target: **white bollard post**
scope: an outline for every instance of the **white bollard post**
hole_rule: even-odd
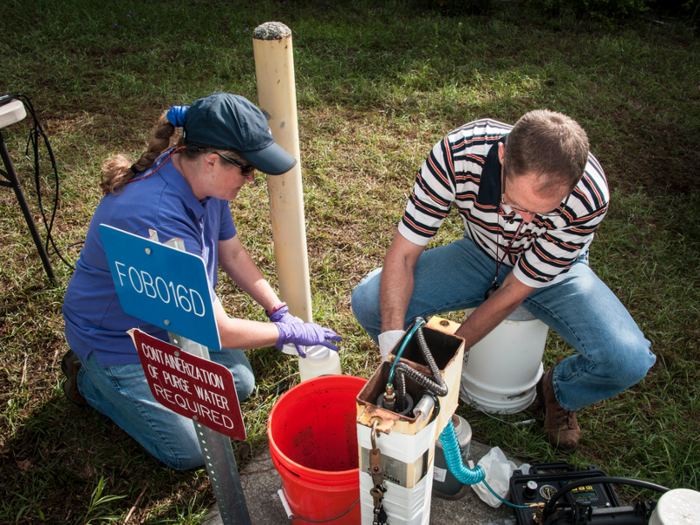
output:
[[[283,175],[267,177],[274,247],[281,299],[287,303],[291,313],[307,322],[312,321],[312,310],[305,226],[295,86],[291,30],[281,22],[267,22],[257,27],[253,33],[253,42],[259,105],[266,117],[276,143],[298,161],[292,170]]]

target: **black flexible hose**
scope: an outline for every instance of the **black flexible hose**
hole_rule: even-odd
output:
[[[668,492],[668,488],[648,482],[634,479],[611,477],[598,477],[594,478],[589,478],[571,483],[565,487],[560,489],[555,494],[545,506],[543,510],[543,517],[546,519],[553,511],[557,502],[560,497],[574,489],[584,485],[589,485],[605,483],[612,483],[630,485],[648,489],[663,493]]]
[[[443,396],[447,395],[448,391],[447,387],[440,373],[440,371],[430,350],[425,339],[422,327],[417,331],[417,340],[420,348],[425,360],[429,367],[433,376],[439,387],[439,391],[436,390],[432,391],[439,396]]]
[[[400,412],[405,409],[406,387],[404,374],[427,390],[439,396],[445,396],[448,392],[448,388],[441,375],[438,367],[425,340],[422,327],[416,331],[416,339],[420,350],[432,374],[432,378],[425,375],[410,367],[404,363],[397,363],[395,367],[397,388],[397,411]]]

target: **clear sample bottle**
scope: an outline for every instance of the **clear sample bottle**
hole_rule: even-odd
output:
[[[305,347],[306,354],[306,358],[299,357],[299,362],[300,378],[302,382],[317,377],[327,375],[337,375],[341,374],[340,360],[337,352],[330,349],[322,345]]]

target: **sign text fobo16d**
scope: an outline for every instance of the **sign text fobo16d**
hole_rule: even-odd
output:
[[[208,347],[213,350],[221,350],[221,344],[214,314],[210,287],[204,262],[200,257],[129,233],[101,223],[100,234],[122,309],[132,316]]]
[[[193,288],[187,288],[181,284],[176,284],[172,281],[167,282],[160,276],[153,277],[147,270],[140,270],[119,261],[115,261],[116,277],[122,287],[130,284],[133,291],[138,294],[144,294],[146,298],[161,300],[161,304],[168,305],[172,301],[173,306],[180,308],[186,313],[191,313],[199,318],[204,317],[206,310],[202,296]]]

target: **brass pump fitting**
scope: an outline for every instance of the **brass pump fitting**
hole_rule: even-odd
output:
[[[537,503],[539,504],[535,504],[531,505],[531,509],[533,507],[537,507],[537,510],[533,519],[533,520],[536,524],[540,525],[544,524],[544,512],[545,504],[543,503]]]
[[[393,385],[388,385],[386,386],[385,393],[385,402],[388,403],[393,404],[395,401],[395,393]]]

